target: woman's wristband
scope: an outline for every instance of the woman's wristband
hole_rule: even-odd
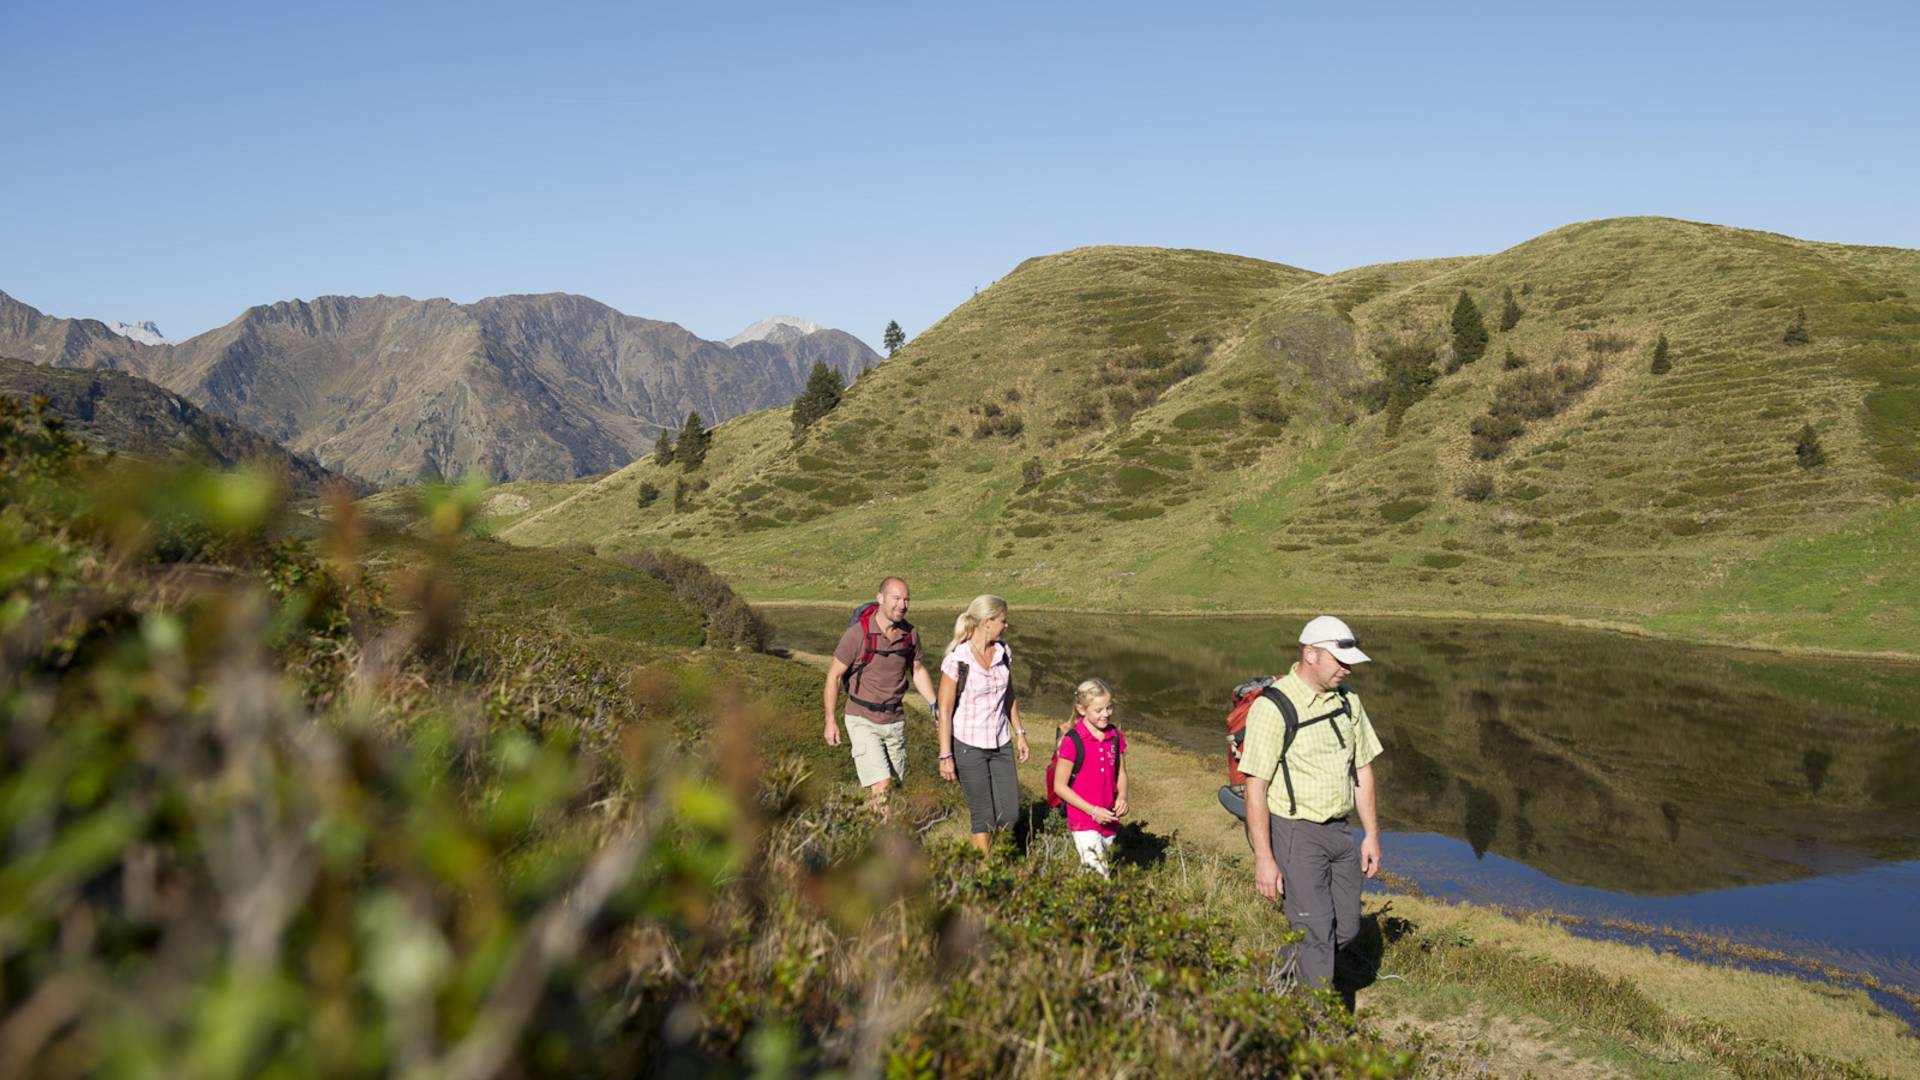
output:
[[[954,755],[950,753],[939,755],[939,760],[944,761],[954,760]]]

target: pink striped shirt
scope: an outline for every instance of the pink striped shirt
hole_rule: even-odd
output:
[[[969,642],[963,641],[945,656],[940,669],[943,675],[958,681],[960,665],[964,663],[970,668],[965,684],[956,698],[952,725],[952,738],[978,749],[997,749],[1012,740],[1007,706],[1011,681],[1011,650],[1004,642],[995,642],[992,663],[984,668],[979,665]]]

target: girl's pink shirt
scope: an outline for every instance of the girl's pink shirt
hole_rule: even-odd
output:
[[[1074,723],[1086,748],[1088,759],[1071,783],[1071,790],[1095,806],[1110,809],[1115,805],[1120,756],[1126,750],[1126,742],[1118,726],[1110,723],[1104,735],[1091,727],[1082,716]],[[1069,803],[1066,807],[1070,831],[1092,831],[1104,836],[1114,836],[1118,830],[1116,823],[1102,824]],[[1075,752],[1073,742],[1063,734],[1058,755],[1071,762]]]

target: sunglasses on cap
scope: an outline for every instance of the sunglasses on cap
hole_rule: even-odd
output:
[[[1353,649],[1359,647],[1360,641],[1356,638],[1348,638],[1344,639],[1331,639],[1308,643],[1318,647],[1330,646],[1341,649]]]

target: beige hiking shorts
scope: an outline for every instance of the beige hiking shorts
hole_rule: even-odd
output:
[[[843,717],[860,786],[869,787],[884,780],[899,782],[903,779],[906,762],[906,724],[904,719],[891,723],[878,723],[849,713]]]

